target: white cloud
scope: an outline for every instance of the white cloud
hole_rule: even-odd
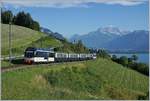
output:
[[[33,7],[58,7],[62,8],[67,7],[88,7],[87,3],[96,3],[111,4],[119,4],[125,6],[131,6],[141,4],[145,2],[148,2],[148,0],[1,0],[0,2],[2,2],[4,4],[12,4],[14,6],[18,6]]]

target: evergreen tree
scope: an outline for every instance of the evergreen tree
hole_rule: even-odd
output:
[[[13,16],[12,12],[9,10],[7,11],[2,11],[1,13],[1,17],[2,23],[6,24],[10,24],[8,23],[12,22]]]
[[[31,29],[39,31],[40,30],[40,26],[38,22],[37,21],[33,21],[30,26]]]
[[[33,29],[34,30],[40,31],[38,30],[40,30],[40,26],[38,22],[33,20],[30,14],[29,13],[19,12],[15,17],[14,15],[14,20],[13,18],[14,24],[22,26]]]

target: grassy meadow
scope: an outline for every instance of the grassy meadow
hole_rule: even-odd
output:
[[[118,64],[113,62],[110,60],[99,58],[100,59],[79,62],[75,62],[58,64],[53,65],[49,64],[44,64],[36,65],[37,68],[32,68],[33,67],[35,67],[35,66],[29,66],[31,68],[18,70],[13,71],[5,72],[2,73],[2,99],[12,99],[16,100],[16,99],[20,100],[27,99],[41,100],[52,99],[106,99],[127,99],[125,100],[130,99],[128,100],[135,99],[139,99],[140,96],[145,96],[148,91],[148,77],[137,72],[133,70],[131,70]]]
[[[60,41],[48,36],[40,32],[36,31],[33,30],[28,28],[15,25],[13,25],[11,26],[12,30],[12,51],[13,55],[21,55],[23,54],[25,49],[27,49],[25,48],[29,46],[44,47],[48,47],[53,46],[57,47],[62,45]],[[2,36],[1,43],[1,47],[2,57],[4,56],[8,56],[9,52],[9,25],[7,24],[1,24],[1,31],[2,33],[1,38]]]

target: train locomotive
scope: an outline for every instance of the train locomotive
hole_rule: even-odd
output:
[[[42,48],[29,47],[25,50],[24,55],[24,62],[28,64],[37,63],[43,63],[56,62],[60,62],[75,61],[81,61],[85,60],[96,59],[96,54],[94,53],[88,53],[90,54],[82,53],[68,53],[54,52],[53,49],[49,48],[50,49]]]

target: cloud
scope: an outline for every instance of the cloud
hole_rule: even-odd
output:
[[[117,4],[125,6],[131,6],[138,5],[149,1],[147,0],[23,0],[25,1],[21,0],[1,0],[0,2],[2,2],[4,4],[10,4],[14,6],[15,6],[19,7],[17,6],[33,7],[59,7],[57,8],[61,7],[59,8],[72,7],[88,7],[88,3],[96,3],[111,4]]]

